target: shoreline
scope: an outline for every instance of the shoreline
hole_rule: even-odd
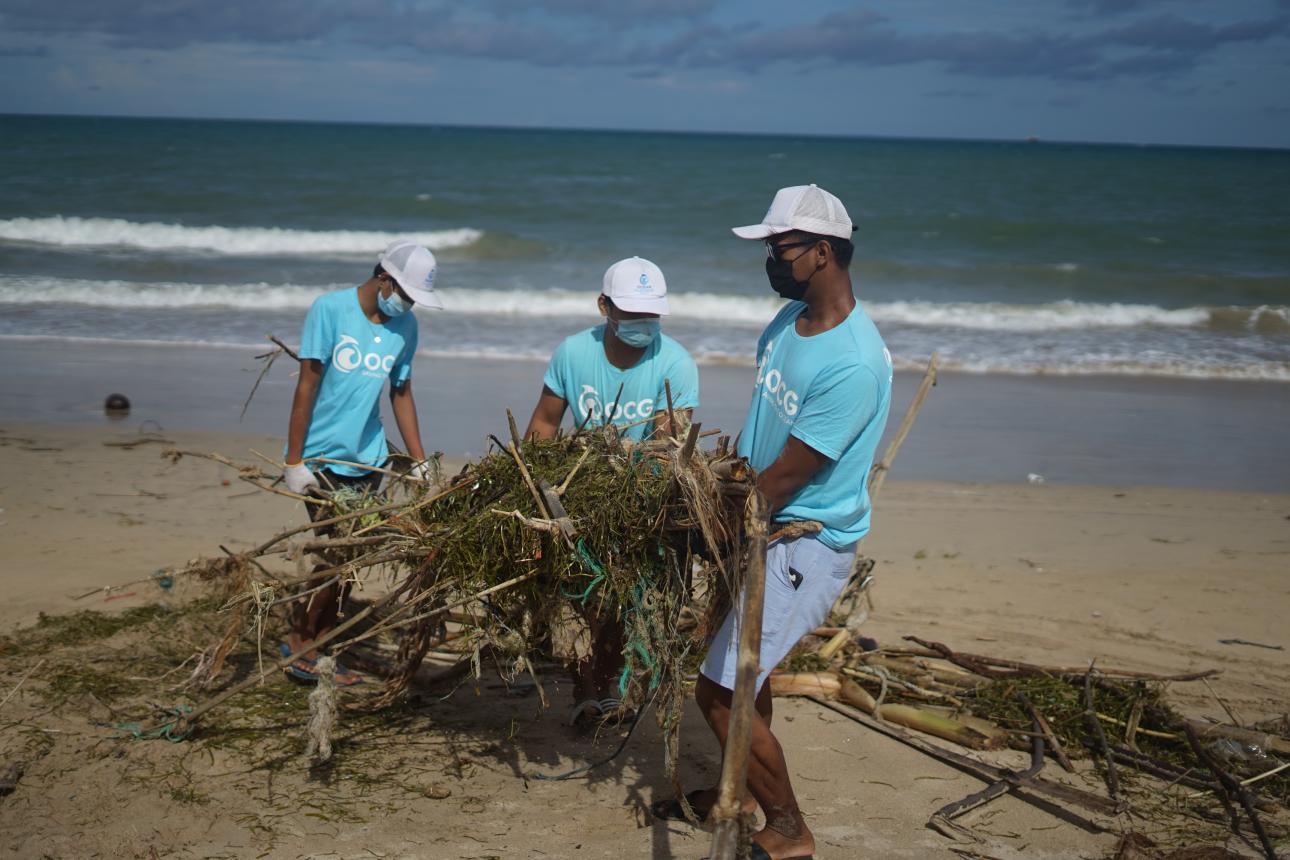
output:
[[[897,480],[1024,484],[1033,473],[1048,482],[1075,485],[1162,486],[1290,493],[1290,451],[1283,445],[1281,428],[1290,426],[1290,401],[1284,383],[1242,380],[1199,380],[1146,377],[1009,376],[943,372],[923,409],[891,474]],[[112,431],[143,428],[272,436],[282,443],[294,380],[289,359],[280,360],[264,378],[242,421],[238,416],[262,366],[252,356],[264,350],[0,340],[0,366],[15,368],[0,391],[0,424],[96,426]],[[505,429],[507,408],[523,424],[541,388],[543,362],[495,358],[416,357],[413,381],[426,447],[454,457],[476,457],[487,452],[488,437]],[[701,368],[701,401],[696,420],[734,436],[742,425],[751,389],[751,367],[707,364]],[[895,430],[922,373],[897,371],[888,436]],[[118,423],[102,415],[103,398],[118,390],[132,399],[133,411]]]

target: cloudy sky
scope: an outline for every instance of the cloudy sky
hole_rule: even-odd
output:
[[[0,0],[0,112],[140,115],[1012,139],[1030,136],[1068,140],[1290,147],[1290,0],[883,0],[862,4],[815,0],[475,0],[469,3],[414,0]]]

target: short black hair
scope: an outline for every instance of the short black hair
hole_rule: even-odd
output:
[[[807,234],[811,240],[826,242],[830,247],[836,262],[842,268],[848,268],[852,260],[855,248],[853,242],[849,239],[832,236],[816,234]]]
[[[386,271],[379,262],[374,268],[372,278],[378,278],[387,273]]]

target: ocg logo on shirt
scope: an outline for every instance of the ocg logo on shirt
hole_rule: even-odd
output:
[[[603,421],[606,410],[601,401],[599,393],[595,387],[589,384],[582,384],[578,399],[578,406],[581,416],[584,421],[590,416],[592,421]],[[653,398],[644,398],[617,404],[609,420],[614,421],[621,419],[628,421],[643,419],[652,416],[655,404]]]
[[[384,355],[374,352],[363,354],[356,338],[342,334],[332,353],[332,366],[342,373],[349,373],[361,367],[366,375],[388,375],[392,369],[396,357],[392,355]]]
[[[756,383],[762,390],[762,396],[771,401],[782,418],[792,423],[791,419],[798,413],[800,406],[800,398],[797,392],[789,388],[779,369],[773,368],[767,370],[773,351],[774,341],[768,343],[758,364]]]

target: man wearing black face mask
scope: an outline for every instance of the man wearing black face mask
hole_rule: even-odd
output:
[[[754,800],[765,813],[765,827],[754,836],[752,858],[810,858],[816,845],[794,797],[782,748],[771,731],[772,701],[767,676],[803,635],[822,623],[849,577],[857,542],[869,530],[870,506],[865,483],[889,411],[892,366],[881,337],[853,295],[848,268],[852,254],[852,224],[840,200],[816,185],[780,189],[762,223],[733,230],[738,237],[766,241],[766,271],[772,290],[790,300],[764,331],[759,341],[756,382],[738,450],[758,472],[758,486],[771,508],[771,534],[793,520],[822,523],[820,533],[771,541],[768,547],[761,647],[745,810],[751,811]],[[696,701],[720,743],[726,742],[739,640],[733,611],[715,636],[696,683]],[[689,794],[690,804],[702,817],[716,801],[715,788]],[[663,801],[652,807],[656,817],[679,818],[679,802]]]

